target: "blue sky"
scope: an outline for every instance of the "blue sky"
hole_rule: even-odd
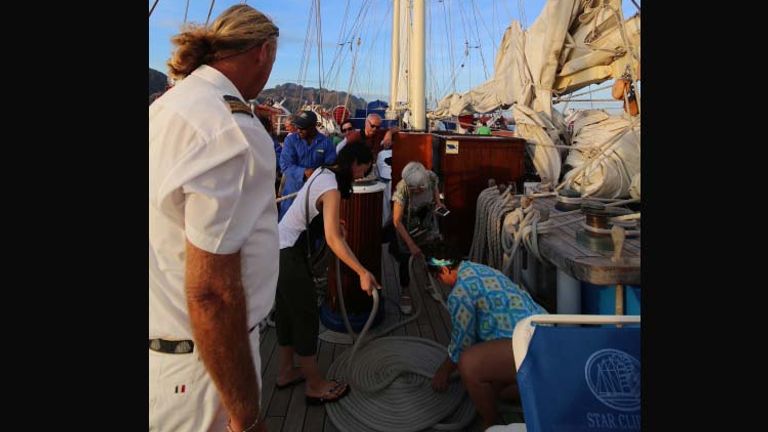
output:
[[[513,19],[519,19],[525,27],[530,26],[541,11],[546,0],[425,0],[427,9],[427,89],[429,104],[453,91],[463,92],[478,85],[492,75],[496,49],[506,28]],[[354,55],[349,43],[342,47],[338,43],[362,38],[351,92],[370,101],[379,98],[388,100],[392,0],[320,0],[323,49],[323,88],[346,91],[349,86]],[[318,87],[321,75],[318,71],[316,27],[312,25],[311,54],[304,74],[300,73],[311,7],[315,0],[249,0],[248,4],[269,15],[281,30],[277,56],[267,89],[286,82],[297,82],[307,86]],[[149,67],[167,73],[165,63],[172,53],[170,38],[178,32],[184,20],[187,0],[159,0],[149,20]],[[187,21],[202,23],[206,21],[211,2],[207,0],[189,0]],[[211,21],[229,6],[243,2],[235,0],[220,0],[215,2],[211,17]],[[637,10],[630,0],[622,0],[625,19],[635,14]],[[356,31],[349,31],[359,13]],[[346,5],[350,5],[347,20],[343,20]],[[345,22],[344,36],[339,35]],[[148,10],[155,1],[148,0]],[[604,98],[595,92],[594,98]]]

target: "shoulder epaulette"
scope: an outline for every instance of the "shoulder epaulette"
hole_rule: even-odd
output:
[[[223,97],[225,101],[229,106],[232,113],[242,113],[254,117],[254,115],[249,105],[248,105],[236,96],[228,95],[224,95]]]

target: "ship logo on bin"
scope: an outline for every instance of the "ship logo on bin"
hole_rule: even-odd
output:
[[[641,364],[636,358],[622,351],[614,349],[603,349],[595,352],[586,360],[585,371],[585,379],[593,395],[601,402],[611,408],[621,411],[637,411],[640,407],[641,383]]]

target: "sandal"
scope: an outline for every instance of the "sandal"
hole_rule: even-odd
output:
[[[342,399],[350,393],[351,389],[347,383],[345,390],[340,394],[334,396],[334,391],[344,384],[339,382],[335,380],[331,380],[336,383],[332,388],[326,391],[319,397],[315,397],[306,395],[305,398],[307,405],[321,405],[327,403],[335,402]]]

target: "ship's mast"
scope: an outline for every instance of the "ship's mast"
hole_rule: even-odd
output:
[[[386,113],[387,119],[396,119],[398,115],[397,110],[398,85],[400,46],[400,0],[394,0],[392,12],[391,60],[390,87],[390,100],[389,107]]]
[[[425,4],[424,0],[413,0],[413,35],[411,39],[412,43],[410,51],[409,86],[410,89],[409,94],[412,116],[412,123],[411,128],[415,130],[426,130],[426,110],[425,87]]]

